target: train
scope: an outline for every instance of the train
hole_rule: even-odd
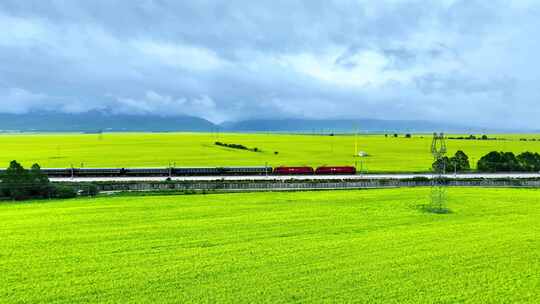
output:
[[[268,175],[353,175],[357,172],[355,167],[351,166],[323,166],[315,168],[307,166],[282,166],[273,168],[268,166],[254,166],[250,167],[181,167],[159,168],[43,168],[42,172],[50,177],[141,177],[150,176],[157,177],[161,176],[165,177],[180,176],[244,176],[257,175],[261,176]],[[0,174],[4,173],[6,169],[0,169]]]

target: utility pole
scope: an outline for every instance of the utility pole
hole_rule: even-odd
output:
[[[331,143],[331,154],[333,154],[334,150],[334,138],[335,134],[333,132],[329,135],[332,137],[330,139]]]
[[[355,127],[355,142],[354,155],[355,157],[358,156],[358,129],[359,128]]]

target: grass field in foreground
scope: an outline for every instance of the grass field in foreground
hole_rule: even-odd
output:
[[[430,170],[432,161],[430,151],[431,135],[414,135],[412,139],[402,138],[386,138],[382,135],[358,136],[358,150],[367,152],[370,156],[361,159],[353,157],[355,148],[355,136],[280,135],[276,134],[222,134],[200,133],[112,133],[101,136],[94,134],[44,134],[0,135],[0,166],[7,167],[10,160],[17,159],[27,166],[37,161],[43,167],[80,167],[82,162],[84,167],[134,167],[155,166],[164,167],[174,163],[178,166],[224,166],[249,165],[262,166],[266,164],[273,166],[288,165],[357,165],[358,169],[371,172],[417,172]],[[480,157],[493,150],[512,151],[516,153],[527,151],[540,152],[540,135],[525,134],[527,135],[495,135],[507,139],[498,141],[458,140],[448,140],[449,154],[461,149],[470,156],[471,164],[475,166]],[[252,148],[256,147],[263,152],[244,151],[216,146],[215,141],[239,144]],[[518,139],[522,137],[538,140],[523,142]]]
[[[119,197],[24,203],[2,203],[0,209],[0,302],[50,303],[103,302],[123,303],[200,302],[214,303],[305,302],[452,303],[537,303],[540,293],[540,191],[520,189],[483,189],[462,188],[449,191],[451,214],[439,215],[425,213],[415,208],[428,198],[429,189],[403,189],[323,192],[222,194],[182,196]]]

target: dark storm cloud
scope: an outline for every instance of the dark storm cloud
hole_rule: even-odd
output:
[[[540,93],[537,88],[540,72],[537,56],[540,44],[536,39],[540,26],[540,5],[532,1],[477,1],[473,0],[405,1],[169,1],[162,0],[116,1],[19,1],[3,0],[0,6],[0,84],[0,100],[2,111],[19,112],[44,109],[77,112],[95,109],[123,113],[193,114],[216,121],[262,117],[313,117],[317,118],[364,117],[411,119],[446,119],[464,123],[540,127],[538,122]]]

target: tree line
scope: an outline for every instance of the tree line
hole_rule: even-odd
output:
[[[540,153],[524,152],[516,156],[513,152],[502,152],[492,151],[481,158],[477,164],[477,170],[483,172],[509,172],[513,171],[534,172],[540,171]]]
[[[39,165],[35,164],[28,170],[16,161],[12,161],[4,173],[0,175],[0,197],[8,198],[14,200],[40,199],[47,198],[73,198],[77,196],[79,191],[77,188],[65,185],[51,183],[47,175],[42,172]],[[98,191],[97,186],[91,184],[88,184],[77,187],[83,189],[81,194],[88,195],[97,195]]]
[[[260,150],[256,147],[251,149],[241,144],[227,143],[216,141],[214,144],[218,146],[219,146],[236,149],[253,151],[254,152],[259,152]]]
[[[540,172],[540,153],[524,152],[516,156],[513,152],[504,152],[492,151],[480,158],[480,159],[477,163],[477,172]],[[461,150],[456,152],[454,156],[450,157],[446,157],[434,162],[432,166],[433,170],[444,167],[446,172],[465,172],[470,170],[470,164],[468,156]]]
[[[502,140],[504,139],[496,138],[491,138],[484,134],[485,135],[478,136],[478,137],[474,135],[465,136],[453,137],[448,137],[448,139],[467,140]]]

